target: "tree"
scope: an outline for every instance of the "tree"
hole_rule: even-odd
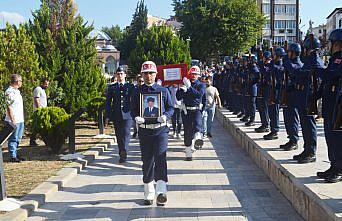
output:
[[[173,0],[174,8],[178,20],[183,23],[181,34],[184,38],[191,37],[191,50],[193,57],[204,60],[208,60],[211,58],[217,58],[221,55],[233,55],[245,51],[251,46],[255,44],[255,40],[261,35],[261,31],[265,20],[254,0],[231,0],[227,1],[221,0],[199,0],[195,1],[187,0]]]
[[[123,60],[127,60],[130,56],[131,53],[136,46],[136,39],[139,34],[147,29],[148,21],[147,22],[147,17],[148,11],[146,6],[144,0],[140,0],[137,4],[137,6],[130,25],[125,31],[124,37],[124,41],[122,43],[121,50],[121,57]],[[131,64],[130,60],[127,64]]]
[[[37,52],[40,56],[40,64],[43,70],[49,73],[50,78],[56,82],[53,93],[56,99],[53,103],[58,106],[65,108],[68,113],[76,112],[80,107],[87,106],[91,99],[100,96],[104,92],[105,82],[100,69],[96,62],[97,55],[95,45],[95,39],[90,39],[89,34],[94,28],[86,23],[81,16],[74,16],[75,10],[71,0],[43,0],[40,9],[33,13],[33,20],[30,20],[28,27],[36,46]]]
[[[120,27],[121,26],[116,25],[116,26],[107,27],[103,27],[102,30],[104,32],[112,39],[112,44],[119,48],[123,39],[123,32]]]
[[[188,45],[184,40],[174,34],[171,28],[164,26],[156,27],[158,26],[153,26],[152,28],[141,33],[137,38],[137,42],[136,47],[131,54],[130,59],[132,64],[131,68],[133,73],[139,73],[141,65],[144,61],[149,60],[154,61],[158,65],[172,64],[185,63],[190,64],[190,59],[191,61]]]
[[[35,51],[35,46],[27,32],[25,27],[21,24],[18,29],[8,24],[7,25],[5,31],[0,31],[0,90],[3,91],[9,86],[10,82],[10,76],[14,73],[22,75],[23,85],[20,90],[23,97],[23,101],[25,106],[25,118],[29,119],[33,112],[33,96],[32,94],[33,88],[39,84],[39,79],[46,74],[39,66],[38,54]]]

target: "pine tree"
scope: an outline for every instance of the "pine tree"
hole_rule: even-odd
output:
[[[125,35],[124,36],[124,41],[121,47],[121,59],[123,60],[127,60],[130,56],[131,52],[132,52],[136,45],[136,39],[139,34],[147,29],[148,22],[147,19],[148,11],[146,6],[144,0],[142,0],[137,3],[137,6],[130,25],[126,31]],[[127,63],[131,65],[131,61],[127,61],[129,62]]]
[[[158,26],[153,26],[152,28],[141,33],[137,38],[137,42],[136,47],[131,54],[130,60],[132,64],[131,68],[134,73],[139,73],[141,64],[145,61],[148,60],[154,61],[157,65],[174,64],[183,63],[190,64],[190,54],[188,46],[186,42],[179,37],[174,34],[171,28],[164,26],[156,27]]]
[[[25,108],[25,113],[26,119],[29,119],[32,114],[33,110],[33,99],[32,92],[34,87],[38,85],[41,78],[45,73],[39,66],[39,57],[35,50],[35,46],[32,41],[26,30],[26,28],[21,24],[17,30],[14,26],[7,24],[5,31],[1,32],[0,33],[0,90],[5,90],[9,86],[10,80],[10,76],[15,73],[21,75],[23,80],[23,85],[20,90],[22,94],[24,102]]]
[[[96,62],[96,56],[95,39],[89,39],[89,33],[94,29],[85,22],[81,16],[75,16],[75,9],[72,1],[68,0],[43,0],[40,9],[33,13],[33,19],[29,23],[28,28],[33,37],[37,52],[40,56],[40,62],[42,69],[49,73],[49,77],[57,84],[50,88],[54,88],[54,104],[64,108],[70,113],[77,111],[81,107],[87,106],[90,100],[103,94],[105,83],[101,71]]]

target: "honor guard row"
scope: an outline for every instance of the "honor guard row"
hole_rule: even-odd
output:
[[[331,44],[331,56],[328,67],[324,66],[319,54],[321,45],[318,39],[311,35],[303,42],[303,47],[299,44],[293,43],[288,46],[275,48],[265,52],[259,51],[258,62],[254,55],[245,55],[234,60],[228,59],[222,69],[214,75],[214,84],[219,89],[221,98],[227,108],[239,117],[241,121],[245,122],[245,126],[254,126],[256,108],[258,109],[262,125],[254,130],[259,133],[269,133],[262,137],[266,140],[278,139],[279,125],[279,109],[283,107],[284,122],[289,141],[279,147],[285,151],[298,150],[299,130],[301,126],[304,141],[303,152],[292,157],[299,163],[308,163],[316,161],[317,138],[317,131],[315,117],[318,113],[317,100],[322,97],[322,109],[326,141],[328,146],[329,158],[331,162],[331,168],[324,172],[318,172],[317,176],[324,179],[328,182],[337,182],[342,180],[342,161],[341,102],[341,84],[342,66],[341,53],[342,32],[340,28],[331,33],[329,40]]]

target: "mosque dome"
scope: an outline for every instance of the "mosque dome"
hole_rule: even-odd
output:
[[[90,38],[96,38],[96,40],[100,40],[111,41],[111,39],[105,32],[98,30],[94,29],[96,30],[94,30],[89,34]]]

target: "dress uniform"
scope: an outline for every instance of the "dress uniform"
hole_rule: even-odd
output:
[[[119,154],[120,158],[119,163],[124,163],[127,158],[127,150],[129,145],[130,139],[130,130],[132,126],[133,121],[131,115],[131,98],[134,92],[134,85],[124,81],[126,75],[123,69],[119,67],[116,72],[118,82],[113,84],[108,87],[106,103],[106,124],[108,125],[109,119],[113,122],[119,150]]]
[[[238,75],[239,80],[238,84],[240,84],[239,98],[240,100],[240,114],[237,115],[238,119],[239,118],[241,117],[240,121],[244,122],[248,122],[249,118],[248,113],[248,103],[247,92],[248,74],[249,70],[248,69],[248,59],[247,57],[243,57],[242,59],[242,63],[241,63]]]
[[[260,73],[258,68],[256,64],[256,59],[257,58],[253,57],[251,63],[248,67],[247,71],[246,90],[246,100],[247,100],[246,104],[247,110],[248,122],[245,123],[245,126],[254,126],[255,117],[256,111],[256,107],[257,87],[257,81],[258,83],[260,76],[259,78]]]
[[[185,110],[182,111],[182,115],[184,130],[184,139],[186,159],[188,161],[192,161],[192,154],[195,150],[194,148],[198,149],[198,148],[202,147],[203,143],[201,131],[202,131],[202,119],[203,103],[205,103],[205,95],[206,85],[202,83],[197,79],[200,74],[200,68],[196,66],[192,66],[189,72],[191,81],[185,77],[183,80],[184,85],[179,88],[181,89],[177,91],[176,96],[178,100],[182,100],[185,106]]]
[[[304,58],[304,66],[301,68],[295,71],[294,80],[295,90],[294,94],[295,98],[294,103],[295,108],[298,110],[303,137],[304,143],[304,150],[301,154],[293,156],[293,159],[298,161],[298,163],[307,163],[316,161],[317,137],[317,131],[315,117],[314,115],[308,113],[308,108],[310,101],[314,95],[313,87],[314,88],[312,77],[316,77],[316,81],[317,79],[318,73],[325,69],[323,62],[319,57],[317,52],[320,48],[320,44],[319,40],[315,38],[313,42],[309,38],[305,40],[304,45],[307,54]],[[317,76],[312,75],[316,71]]]
[[[284,70],[282,57],[286,55],[284,48],[278,47],[275,51],[276,57],[273,63],[271,73],[273,79],[274,77],[275,83],[275,87],[270,89],[273,90],[274,96],[274,100],[269,103],[268,109],[270,121],[270,126],[271,132],[263,137],[265,140],[269,140],[278,139],[279,125],[279,110],[280,106],[281,94],[282,83],[284,79]]]
[[[284,121],[286,130],[289,140],[286,144],[280,146],[280,148],[287,151],[294,150],[298,148],[299,132],[299,115],[298,110],[295,106],[296,97],[295,90],[295,86],[294,82],[295,74],[294,72],[299,69],[302,68],[303,64],[298,56],[301,54],[301,47],[298,43],[293,43],[289,45],[289,51],[292,55],[292,57],[288,57],[284,63],[284,70],[289,76],[286,83],[286,88],[282,88],[287,92],[288,101],[287,106],[283,108]]]
[[[263,55],[264,59],[264,63],[261,67],[261,77],[260,82],[258,86],[258,90],[262,90],[262,97],[257,98],[258,109],[262,125],[258,128],[255,129],[256,132],[261,133],[268,132],[269,130],[269,114],[268,105],[271,86],[271,73],[273,64],[272,59],[272,53],[269,51],[265,51]]]
[[[139,127],[138,132],[143,163],[142,168],[143,172],[144,192],[144,201],[146,205],[152,205],[156,192],[157,196],[157,205],[164,205],[167,200],[166,191],[167,193],[167,188],[166,183],[168,182],[167,171],[167,166],[166,155],[168,143],[168,135],[169,129],[167,126],[167,120],[173,116],[174,109],[170,93],[169,93],[168,89],[154,82],[155,81],[157,70],[155,63],[150,61],[147,61],[142,64],[141,72],[145,82],[145,84],[136,89],[132,101],[132,110],[135,120]],[[145,93],[161,93],[161,116],[157,117],[156,118],[155,122],[145,122],[145,118],[140,117],[140,96]],[[156,190],[154,187],[154,180],[156,183]]]
[[[324,127],[325,137],[328,148],[328,154],[331,166],[327,171],[317,173],[318,177],[326,180],[326,182],[333,183],[337,182],[342,181],[342,130],[334,130],[333,126],[336,121],[334,117],[341,108],[342,96],[342,52],[341,43],[342,45],[342,29],[337,29],[332,31],[329,37],[329,41],[331,42],[331,47],[332,56],[329,61],[327,69],[323,72],[322,77],[322,83],[319,91],[322,98],[322,110],[324,121]]]

